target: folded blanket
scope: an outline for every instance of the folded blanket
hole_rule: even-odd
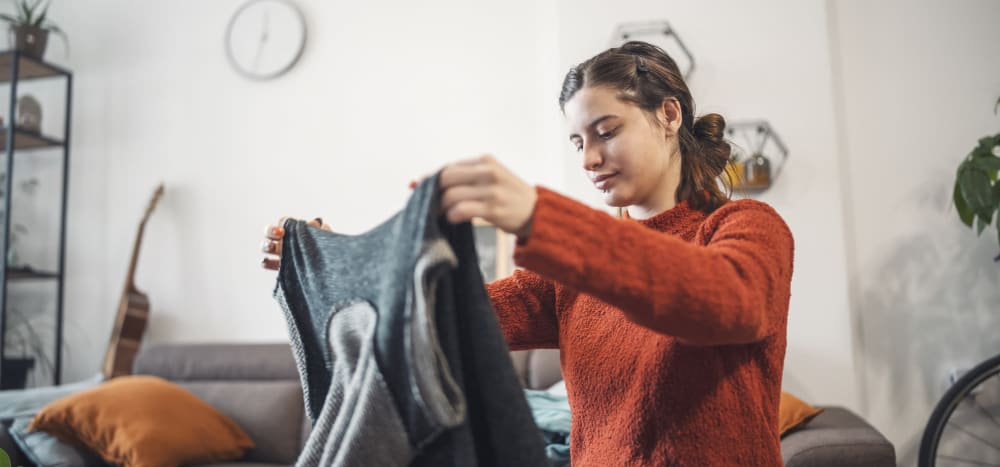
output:
[[[567,397],[563,395],[540,390],[525,389],[525,395],[535,421],[541,431],[546,442],[546,455],[555,467],[568,466],[570,461],[569,438],[571,423],[571,412]]]

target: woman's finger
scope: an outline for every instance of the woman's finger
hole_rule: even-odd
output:
[[[472,221],[472,219],[477,217],[482,218],[486,218],[487,205],[483,201],[467,200],[456,204],[446,211],[446,219],[451,223],[455,224]]]
[[[270,270],[278,270],[280,263],[280,259],[270,258],[264,258],[261,263],[263,268]]]
[[[458,185],[447,189],[443,192],[441,200],[441,209],[446,212],[458,203],[465,201],[479,201],[484,202],[493,198],[493,188],[488,186],[476,185]]]
[[[275,255],[279,257],[281,256],[282,248],[282,240],[277,240],[265,239],[261,245],[261,251],[265,253]]]
[[[268,226],[266,230],[265,237],[269,239],[276,240],[281,240],[283,237],[285,232],[283,227],[273,226]]]
[[[475,164],[453,164],[445,167],[441,172],[439,182],[439,189],[444,190],[459,185],[487,185],[495,183],[498,178],[493,164],[479,163]]]

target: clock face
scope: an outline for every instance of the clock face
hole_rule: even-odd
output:
[[[253,79],[269,79],[282,75],[294,65],[300,56],[304,47],[306,36],[306,30],[304,18],[300,10],[288,0],[250,0],[238,9],[228,25],[226,36],[226,51],[230,62],[237,71]]]

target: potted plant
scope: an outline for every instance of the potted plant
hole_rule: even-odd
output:
[[[959,216],[963,223],[972,228],[980,235],[992,222],[996,222],[998,240],[1000,244],[1000,183],[997,176],[1000,171],[1000,133],[980,138],[977,145],[959,165],[954,186],[953,201]],[[994,108],[995,115],[1000,109],[1000,99],[998,99]],[[993,260],[1000,263],[1000,254]]]
[[[42,367],[37,369],[47,372],[51,372],[54,366],[46,351],[46,340],[36,329],[46,328],[15,307],[8,306],[6,317],[6,330],[4,356],[2,363],[4,375],[0,390],[7,389],[18,389],[26,387],[30,371],[35,368],[37,362]]]
[[[48,35],[50,31],[60,35],[65,41],[65,35],[60,28],[47,19],[47,13],[50,3],[42,4],[43,0],[15,0],[16,15],[0,14],[0,20],[6,21],[9,25],[9,37],[13,37],[14,48],[31,57],[41,60],[44,54],[48,39]]]

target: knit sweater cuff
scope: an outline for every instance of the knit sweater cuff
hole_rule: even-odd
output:
[[[514,251],[514,259],[516,264],[558,280],[564,280],[576,276],[584,275],[586,271],[588,244],[592,249],[594,244],[593,232],[587,231],[586,227],[594,216],[609,215],[538,185],[536,189],[538,195],[533,217],[531,231],[526,239],[519,239]]]

